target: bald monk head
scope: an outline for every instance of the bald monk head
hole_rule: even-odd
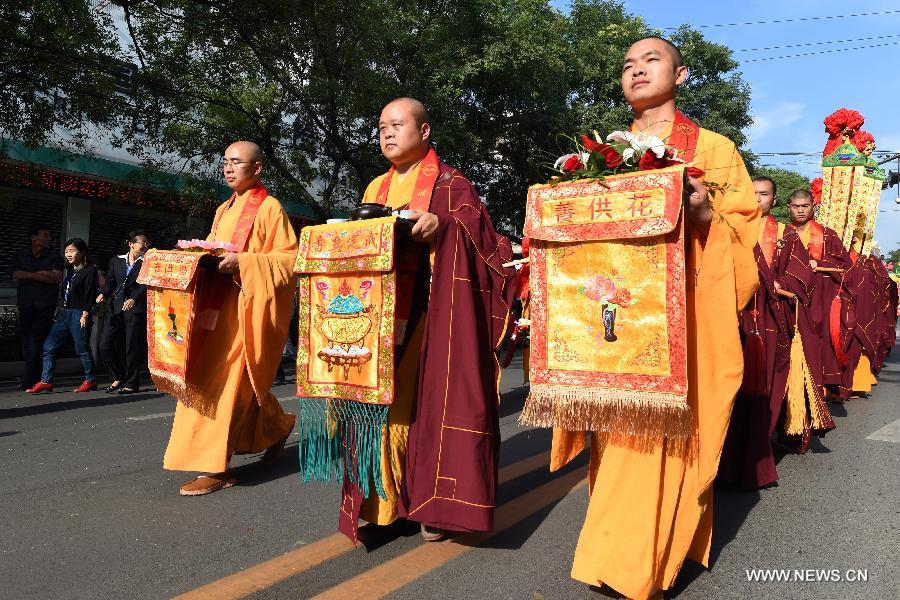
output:
[[[686,80],[688,72],[679,49],[673,43],[658,37],[646,37],[632,44],[624,57],[621,75],[621,84],[626,100],[635,112],[639,113],[645,110],[659,107],[669,102],[673,105],[677,88]]]
[[[223,172],[227,185],[239,195],[259,184],[259,178],[263,168],[263,155],[259,145],[249,141],[237,141],[228,146],[223,156]]]
[[[813,205],[814,207],[813,197],[810,191],[803,189],[795,190],[790,196],[789,201],[789,207],[792,224],[796,227],[803,227],[813,218],[814,214]]]
[[[777,200],[777,186],[774,180],[765,176],[759,176],[752,179],[756,197],[760,207],[762,216],[770,214],[771,209]]]
[[[382,111],[379,122],[380,146],[383,154],[394,166],[397,172],[402,174],[420,162],[430,150],[430,117],[425,107],[420,101],[410,98],[399,98],[387,104]]]

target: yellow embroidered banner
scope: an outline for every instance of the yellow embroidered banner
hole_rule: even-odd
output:
[[[521,420],[527,424],[561,427],[568,430],[601,432],[636,442],[663,437],[686,439],[690,431],[690,410],[687,403],[685,262],[681,213],[685,166],[613,176],[600,181],[578,181],[529,188],[525,232],[531,243],[531,389]]]
[[[147,313],[148,367],[157,388],[181,399],[185,397],[189,342],[194,322],[194,299],[195,277],[199,262],[205,253],[182,251],[164,251],[152,249],[146,253],[137,282],[147,286]]]
[[[871,253],[882,185],[885,174],[867,152],[861,152],[853,144],[846,142],[822,159],[823,175],[822,197],[818,219],[822,224],[835,230],[846,249],[865,254]]]
[[[299,292],[299,326],[297,368],[297,396],[350,400],[361,403],[387,405],[393,401],[394,345],[396,286],[394,268],[394,230],[396,218],[386,218],[308,227],[301,231],[296,271],[300,275]]]

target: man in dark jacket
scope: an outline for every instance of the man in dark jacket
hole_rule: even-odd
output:
[[[52,324],[57,304],[57,298],[64,265],[62,256],[50,251],[51,235],[49,227],[41,223],[35,223],[29,231],[31,242],[30,248],[25,249],[13,256],[11,267],[12,275],[17,287],[17,304],[21,334],[21,348],[24,367],[20,385],[22,389],[28,389],[40,379],[42,368],[42,347]]]

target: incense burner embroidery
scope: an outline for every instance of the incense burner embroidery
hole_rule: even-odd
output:
[[[350,371],[354,366],[360,373],[363,366],[372,359],[373,353],[366,345],[366,339],[371,331],[377,315],[375,307],[363,303],[373,286],[373,280],[360,281],[358,293],[354,294],[346,280],[342,284],[337,293],[328,300],[329,284],[323,281],[316,282],[316,289],[324,302],[317,305],[317,316],[315,326],[318,332],[327,339],[328,345],[320,349],[317,354],[318,358],[327,364],[329,373],[336,367],[342,369],[344,381],[348,380]]]

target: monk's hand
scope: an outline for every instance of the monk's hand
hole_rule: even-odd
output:
[[[416,211],[416,214],[409,219],[416,222],[411,231],[411,236],[414,241],[426,243],[433,243],[437,237],[439,222],[438,217],[434,214],[422,211]]]
[[[218,270],[220,273],[233,275],[239,272],[239,265],[238,254],[234,252],[227,252],[223,255],[223,259],[218,263]]]
[[[815,270],[818,266],[818,264],[816,260],[812,259],[811,258],[809,262],[811,269]]]
[[[123,302],[123,309],[124,311],[128,311],[134,308],[135,304],[135,300],[133,299],[128,299]]]
[[[782,288],[781,284],[777,281],[774,281],[774,286],[776,290],[781,290]]]
[[[688,175],[687,180],[689,189],[688,204],[687,208],[688,215],[695,224],[706,226],[712,222],[713,213],[708,191],[700,180]]]

